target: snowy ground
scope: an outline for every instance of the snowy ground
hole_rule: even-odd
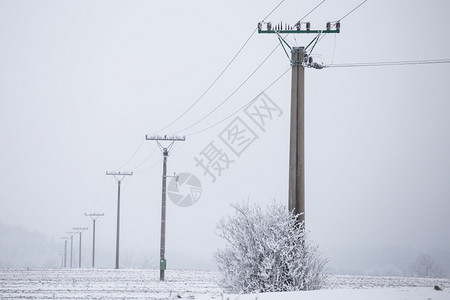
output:
[[[196,299],[263,300],[284,299],[288,300],[299,299],[313,300],[344,299],[349,300],[358,299],[373,300],[378,299],[388,300],[392,299],[407,300],[450,299],[450,279],[437,279],[394,277],[352,276],[331,276],[328,281],[327,288],[319,291],[313,291],[289,293],[272,293],[256,295],[229,295],[223,294],[217,283],[218,275],[215,271],[184,271],[166,270],[166,281],[160,283],[158,270],[127,269],[123,270],[105,269],[43,269],[35,270],[15,269],[13,270],[0,270],[0,299]],[[434,291],[434,285],[440,286],[444,291]]]

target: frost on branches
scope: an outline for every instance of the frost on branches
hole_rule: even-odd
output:
[[[320,257],[318,247],[308,240],[303,224],[297,224],[295,216],[284,207],[274,202],[266,207],[266,212],[256,205],[251,207],[246,203],[233,205],[235,214],[221,220],[217,227],[219,236],[225,239],[228,247],[217,252],[216,257],[219,269],[222,275],[222,284],[224,288],[232,292],[269,292],[319,289],[324,282],[326,260]]]

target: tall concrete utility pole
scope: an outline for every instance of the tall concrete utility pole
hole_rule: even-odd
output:
[[[79,268],[81,268],[81,260],[82,244],[82,231],[87,230],[89,229],[86,227],[80,228],[82,227],[74,227],[73,230],[77,230],[75,231],[79,233]]]
[[[95,266],[95,243],[96,225],[96,219],[102,216],[104,216],[104,213],[85,213],[85,216],[90,216],[93,222],[93,238],[92,249],[93,247],[92,254],[92,268],[96,267]]]
[[[328,22],[326,25],[326,30],[311,30],[309,22],[299,22],[292,26],[280,23],[274,26],[269,22],[260,22],[258,25],[258,33],[263,33],[276,34],[283,48],[287,54],[285,47],[286,45],[291,51],[292,80],[291,95],[290,135],[289,164],[289,194],[288,204],[289,210],[298,216],[298,221],[301,223],[305,221],[305,157],[304,153],[305,145],[304,98],[305,89],[304,85],[305,77],[305,67],[310,67],[320,69],[324,67],[312,61],[310,55],[323,33],[340,33],[340,25],[339,21],[334,23]],[[291,47],[280,34],[306,34],[318,34],[306,47]],[[306,25],[306,29],[302,29],[302,24]],[[330,29],[333,27],[337,29]]]
[[[133,172],[123,172],[117,171],[119,172],[112,171],[108,172],[107,170],[106,175],[113,175],[116,180],[118,184],[117,213],[117,221],[116,242],[116,254],[115,269],[119,269],[119,247],[120,217],[120,192],[121,182],[124,178],[125,176],[129,176],[133,175]]]
[[[292,67],[291,109],[290,124],[290,140],[289,163],[289,211],[293,211],[295,215],[299,214],[299,221],[304,223],[305,201],[305,195],[304,140],[304,73],[303,58],[305,53],[303,47],[294,47],[292,50],[292,57],[291,61]]]
[[[163,164],[162,187],[162,195],[161,218],[161,229],[160,252],[160,281],[165,281],[165,271],[167,263],[165,256],[165,247],[166,225],[166,189],[167,157],[168,159],[170,149],[171,149],[176,141],[185,141],[185,137],[171,136],[150,136],[146,135],[146,140],[155,140],[163,154]],[[164,147],[160,142],[165,141],[170,142],[168,146]]]

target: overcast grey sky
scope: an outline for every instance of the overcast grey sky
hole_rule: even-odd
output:
[[[261,128],[242,111],[219,125],[197,134],[190,134],[207,128],[228,116],[253,99],[290,66],[282,47],[277,48],[250,80],[209,117],[188,130],[182,131],[202,118],[229,96],[247,78],[278,44],[277,36],[254,34],[235,61],[207,94],[182,118],[163,131],[158,131],[175,119],[196,101],[226,66],[248,38],[256,26],[281,1],[0,1],[0,183],[0,223],[29,228],[58,238],[73,227],[91,225],[84,212],[105,212],[98,224],[98,244],[113,251],[115,240],[116,181],[104,173],[109,170],[134,170],[134,175],[125,179],[122,192],[121,229],[121,247],[159,255],[162,156],[154,141],[144,141],[146,134],[186,134],[186,141],[175,144],[168,161],[168,173],[193,173],[202,183],[201,199],[191,207],[180,207],[168,202],[167,250],[198,258],[210,257],[221,242],[214,234],[216,222],[231,210],[228,204],[246,199],[253,203],[265,203],[274,199],[287,205],[290,89],[290,72],[264,92],[278,108],[276,115]],[[344,248],[407,247],[425,252],[435,248],[450,251],[448,214],[450,210],[450,64],[314,69],[306,69],[306,222],[315,240],[331,257]],[[314,49],[315,60],[324,64],[435,59],[449,58],[450,1],[405,1],[370,0],[341,21],[341,33],[324,37]],[[359,4],[359,0],[325,1],[307,19],[313,29],[323,29],[326,22],[341,18]],[[213,181],[196,162],[211,142],[234,161]],[[235,118],[253,131],[256,139],[236,156],[220,137]],[[265,21],[294,24],[321,1],[286,1]],[[295,47],[310,43],[312,35],[289,35],[286,40]]]

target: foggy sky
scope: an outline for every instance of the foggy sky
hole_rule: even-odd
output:
[[[135,171],[123,182],[121,214],[121,248],[145,252],[154,257],[159,255],[162,156],[154,141],[145,141],[145,134],[186,134],[186,141],[175,144],[168,160],[168,174],[187,172],[196,175],[202,184],[202,195],[197,203],[189,207],[178,207],[168,200],[166,249],[198,260],[209,258],[222,243],[215,234],[216,221],[232,211],[230,203],[246,200],[262,204],[274,200],[287,204],[290,91],[290,72],[264,92],[279,109],[263,130],[242,111],[220,124],[199,134],[190,134],[208,127],[229,116],[264,90],[289,67],[289,60],[280,46],[253,77],[212,115],[188,130],[183,130],[202,118],[233,92],[279,43],[275,35],[254,35],[238,57],[208,93],[189,112],[167,129],[159,131],[189,108],[216,78],[248,38],[256,26],[280,1],[259,1],[6,1],[0,0],[0,164],[0,222],[7,225],[23,226],[59,239],[74,227],[91,226],[91,221],[83,213],[106,213],[97,223],[97,244],[114,251],[117,183],[105,171]],[[305,113],[306,221],[313,238],[330,258],[348,249],[380,249],[406,247],[425,252],[435,249],[450,250],[448,213],[450,209],[450,109],[449,92],[450,64],[377,67],[306,69]],[[449,58],[450,3],[446,1],[383,1],[367,2],[342,21],[340,34],[326,36],[314,49],[314,60],[326,64],[341,63],[419,60]],[[306,19],[314,29],[324,29],[326,21],[335,21],[356,7],[361,0],[327,1]],[[252,130],[257,137],[238,157],[219,137],[236,116]],[[234,160],[214,181],[194,161],[211,142]],[[321,1],[286,1],[266,21],[294,24]],[[286,40],[294,46],[306,46],[314,35],[289,35]]]

